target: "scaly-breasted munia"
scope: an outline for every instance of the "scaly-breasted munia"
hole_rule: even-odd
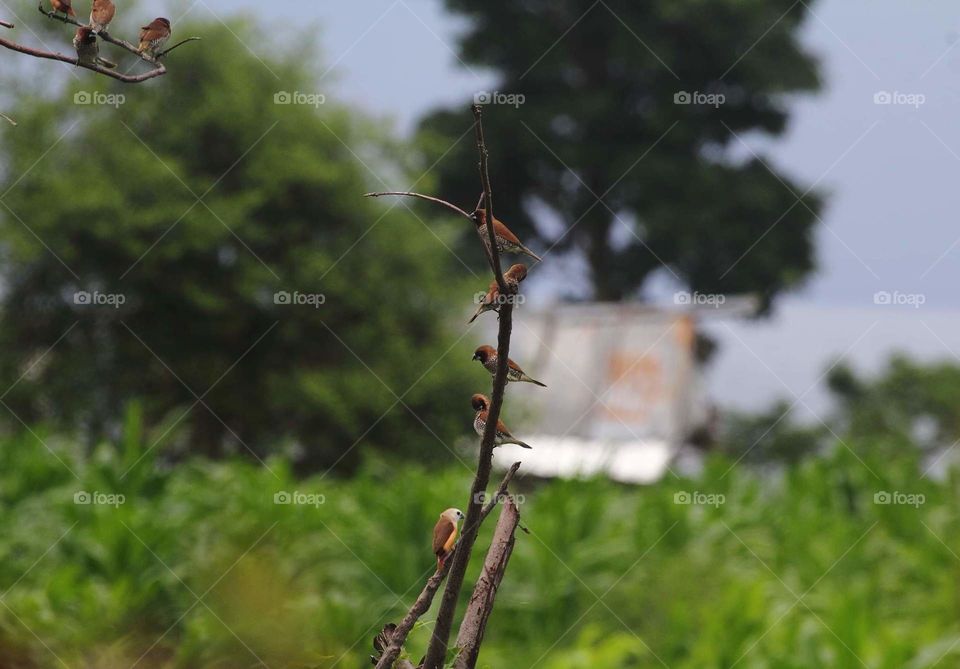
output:
[[[528,255],[538,262],[542,259],[521,243],[514,233],[504,224],[494,217],[493,222],[494,231],[497,242],[497,248],[499,252],[521,253]],[[486,224],[486,213],[484,209],[477,208],[473,215],[477,231],[489,253],[489,233]]]
[[[139,37],[139,42],[138,53],[145,54],[151,57],[156,57],[157,52],[169,39],[171,35],[171,25],[169,20],[161,17],[156,19],[146,26],[142,27]]]
[[[492,375],[496,375],[498,357],[497,350],[493,347],[489,345],[482,345],[477,348],[472,359],[480,361],[484,368]],[[546,385],[534,379],[525,373],[513,360],[508,358],[507,371],[507,382],[528,382],[542,387],[546,387]]]
[[[433,551],[437,559],[437,570],[441,569],[446,559],[452,552],[456,542],[457,534],[457,523],[466,517],[458,508],[448,508],[441,514],[434,528],[433,535]]]
[[[111,69],[116,68],[116,64],[104,59],[99,56],[99,48],[97,36],[89,27],[81,26],[77,28],[73,42],[78,58],[78,64],[87,65],[97,65]]]
[[[51,0],[51,5],[54,13],[61,13],[73,17],[77,16],[71,4],[71,0]]]
[[[112,0],[93,0],[89,20],[90,26],[95,33],[106,32],[115,15],[116,8]]]
[[[474,421],[474,429],[478,435],[483,436],[487,421],[489,405],[489,401],[487,397],[481,394],[474,394],[471,401],[473,408],[477,411]],[[515,438],[501,420],[498,420],[494,443],[495,447],[507,444],[514,444],[531,450],[531,446]]]
[[[503,301],[500,294],[498,282],[494,280],[490,284],[486,293],[481,300],[477,310],[468,323],[472,323],[481,314],[489,310],[498,311]],[[527,277],[527,268],[521,262],[510,267],[504,274],[504,280],[508,286],[517,286]]]

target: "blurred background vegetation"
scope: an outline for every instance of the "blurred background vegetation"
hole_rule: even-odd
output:
[[[177,26],[178,35],[202,34],[202,44],[182,47],[167,76],[138,87],[28,68],[0,72],[4,104],[21,125],[0,128],[1,378],[6,379],[0,458],[0,667],[354,667],[366,664],[372,634],[404,613],[434,566],[426,544],[436,515],[470,487],[472,451],[457,448],[470,425],[463,401],[487,376],[468,362],[475,343],[462,332],[463,295],[476,291],[480,262],[472,230],[425,207],[363,200],[358,194],[385,186],[376,175],[470,205],[477,197],[471,141],[450,144],[470,126],[462,110],[431,113],[411,143],[396,141],[377,121],[329,99],[319,107],[274,104],[278,78],[286,91],[314,91],[320,70],[309,37],[272,46],[266,69],[240,42],[273,39],[241,21]],[[565,669],[605,667],[901,667],[956,666],[960,654],[957,472],[937,464],[958,438],[959,369],[895,359],[877,379],[840,366],[829,375],[837,409],[824,427],[795,423],[782,404],[763,416],[725,416],[720,440],[700,471],[639,488],[596,480],[520,481],[525,524],[480,657],[484,666]],[[776,24],[764,53],[721,83],[703,80],[701,90],[722,90],[736,103],[718,108],[673,106],[674,79],[650,55],[590,22],[591,43],[565,42],[559,60],[522,73],[516,64],[543,50],[577,3],[548,3],[513,22],[512,3],[448,3],[474,22],[462,41],[462,57],[500,72],[503,90],[537,91],[524,113],[531,133],[504,117],[490,115],[498,204],[520,214],[512,224],[536,246],[584,255],[591,268],[591,293],[600,299],[636,298],[659,266],[633,236],[651,240],[684,285],[706,292],[757,291],[770,300],[803,280],[815,266],[811,232],[821,200],[812,192],[798,208],[759,157],[734,165],[715,158],[741,132],[781,133],[788,114],[784,94],[817,89],[817,65],[794,42],[801,11]],[[629,19],[663,26],[660,51],[692,82],[717,50],[731,50],[737,32],[716,29],[748,22],[758,34],[790,3],[656,3],[624,9]],[[791,215],[771,233],[769,253],[751,255],[726,284],[721,274],[763,222],[790,207]],[[532,224],[538,206],[583,224],[563,238]],[[595,191],[619,177],[648,148],[657,155],[634,168],[607,199],[612,209],[593,206]],[[124,94],[118,107],[73,105],[77,92]],[[78,290],[126,297],[119,307],[75,303]],[[324,295],[324,307],[277,303],[276,293]],[[875,503],[875,495],[900,491],[924,499],[917,506]],[[316,494],[317,506],[274,504],[275,494]],[[430,633],[429,614],[410,638],[416,660]],[[81,503],[95,493],[124,496],[115,505]],[[714,497],[716,506],[675,502],[695,493]],[[680,111],[685,130],[657,142]],[[481,34],[494,24],[502,33],[492,52]],[[564,151],[557,161],[534,136]]]

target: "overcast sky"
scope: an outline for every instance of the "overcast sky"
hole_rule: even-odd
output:
[[[960,4],[946,0],[907,3],[900,0],[816,0],[802,33],[802,42],[821,59],[826,87],[819,95],[798,99],[787,134],[773,142],[762,137],[747,138],[751,146],[801,182],[828,191],[829,197],[817,235],[818,271],[805,287],[782,301],[775,317],[765,323],[712,323],[708,327],[724,345],[708,379],[716,394],[734,405],[755,408],[776,396],[794,397],[808,391],[832,358],[845,353],[855,364],[873,368],[895,347],[929,359],[960,354],[960,227],[957,217],[960,182]],[[360,105],[374,115],[392,119],[398,134],[407,133],[420,115],[435,106],[466,101],[477,91],[491,88],[492,74],[459,64],[454,51],[455,37],[464,24],[444,12],[440,0],[330,0],[318,3],[269,3],[235,0],[226,11],[220,3],[202,0],[190,12],[196,17],[240,11],[260,13],[269,5],[271,21],[302,26],[314,21],[321,28],[328,74],[323,83],[325,94]],[[823,388],[815,387],[798,406],[824,407]],[[899,306],[874,303],[878,291],[886,291]],[[887,92],[893,104],[876,104],[876,95]],[[733,384],[740,389],[734,398],[724,391]],[[762,241],[750,252],[763,253]],[[744,36],[750,43],[762,36]]]

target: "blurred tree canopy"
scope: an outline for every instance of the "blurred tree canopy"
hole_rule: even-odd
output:
[[[43,422],[85,430],[91,442],[116,426],[126,401],[141,397],[148,422],[169,424],[159,447],[218,455],[249,450],[260,456],[285,443],[307,467],[356,463],[359,448],[349,450],[356,441],[429,460],[450,458],[444,446],[463,430],[471,341],[456,349],[446,318],[463,306],[448,271],[453,260],[444,243],[455,231],[432,223],[429,229],[399,202],[393,209],[360,196],[379,182],[369,170],[413,182],[402,147],[389,143],[377,126],[318,88],[309,39],[297,39],[295,49],[257,49],[271,56],[264,62],[241,42],[266,43],[253,23],[178,25],[178,35],[202,34],[204,40],[172,54],[167,77],[130,87],[82,71],[51,95],[49,81],[67,71],[43,62],[45,77],[4,75],[8,86],[19,86],[18,127],[3,129],[0,190],[0,247],[3,283],[0,358],[5,403],[26,425]]]
[[[886,368],[874,378],[858,374],[847,365],[837,365],[828,376],[828,385],[837,403],[843,429],[862,436],[875,438],[885,435],[897,435],[925,450],[951,448],[960,438],[960,368],[953,362],[921,363],[898,354],[891,358]]]
[[[814,267],[812,231],[822,200],[746,149],[739,138],[748,134],[778,135],[785,130],[792,95],[819,89],[817,62],[799,46],[797,34],[809,6],[789,0],[678,0],[606,4],[583,0],[469,2],[446,0],[446,7],[470,20],[459,42],[459,58],[465,63],[494,69],[497,83],[485,98],[498,109],[484,119],[488,135],[498,138],[489,169],[495,180],[496,214],[542,251],[553,248],[586,260],[596,299],[617,300],[637,295],[655,273],[704,293],[756,292],[768,300],[802,280]],[[472,143],[463,141],[440,163],[442,192],[468,204],[477,200]],[[468,125],[457,108],[433,112],[421,121],[421,138],[429,156],[440,156]],[[551,226],[545,211],[558,216],[562,226]]]

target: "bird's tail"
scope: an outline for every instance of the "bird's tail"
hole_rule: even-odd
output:
[[[521,379],[521,381],[528,382],[536,385],[542,387],[548,387],[543,383],[538,381],[527,375],[524,375]]]
[[[117,66],[117,64],[110,61],[101,57],[96,58],[96,63],[101,66],[108,69],[115,69]]]
[[[66,11],[66,14],[71,17],[76,17],[76,13],[74,9],[72,7],[68,7]]]
[[[514,440],[504,443],[511,443],[519,446],[526,449],[532,449],[532,446],[522,441],[514,439]]]
[[[482,303],[478,308],[477,310],[472,317],[468,320],[468,324],[474,322],[483,311],[483,309],[484,305]]]
[[[528,248],[526,246],[520,245],[521,252],[531,257],[538,262],[541,262],[541,258],[538,256]]]

